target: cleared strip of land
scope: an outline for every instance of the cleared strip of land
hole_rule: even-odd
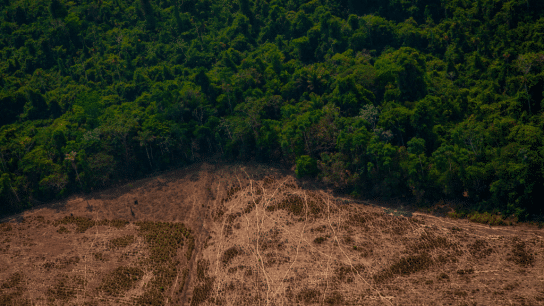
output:
[[[338,198],[323,190],[303,187],[304,183],[281,171],[261,166],[203,165],[190,171],[179,171],[132,183],[123,188],[71,199],[59,205],[29,211],[9,222],[0,224],[0,305],[134,305],[154,303],[174,305],[421,305],[539,304],[544,302],[544,231],[527,225],[492,227],[415,212],[408,214],[398,210]]]

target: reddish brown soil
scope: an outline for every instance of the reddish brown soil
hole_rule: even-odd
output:
[[[133,182],[122,187],[83,196],[75,196],[62,203],[28,211],[0,225],[0,305],[134,305],[156,278],[158,272],[151,262],[152,248],[140,231],[139,221],[155,221],[184,224],[195,238],[196,246],[190,257],[186,256],[190,244],[187,239],[170,260],[174,262],[173,281],[159,291],[163,305],[496,305],[544,305],[544,230],[528,225],[493,227],[416,212],[410,217],[388,215],[382,206],[335,197],[328,191],[307,189],[290,174],[261,165],[214,165],[203,163],[198,167],[178,170],[152,178]],[[54,222],[71,215],[102,222],[86,228]],[[124,271],[117,276],[126,278],[127,287],[115,289],[115,282],[108,281],[116,271]],[[116,223],[111,220],[127,220],[128,224]]]

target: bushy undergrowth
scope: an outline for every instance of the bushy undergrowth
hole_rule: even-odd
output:
[[[503,215],[490,213],[491,212],[480,212],[474,211],[469,213],[460,211],[454,211],[449,213],[448,212],[448,216],[453,219],[466,218],[473,222],[492,225],[494,226],[507,225],[512,225],[513,221],[505,219]],[[518,220],[515,217],[514,220]]]

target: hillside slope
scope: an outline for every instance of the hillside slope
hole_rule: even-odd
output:
[[[69,199],[62,203],[25,212],[0,226],[0,304],[33,305],[43,303],[50,305],[397,305],[538,305],[544,303],[544,230],[522,224],[508,227],[494,227],[438,217],[418,212],[395,211],[368,203],[362,203],[346,198],[338,198],[324,190],[302,187],[303,183],[284,171],[261,165],[204,164],[189,170],[182,170],[135,182],[121,188]]]
[[[540,199],[544,198],[543,94],[544,88],[544,2],[540,0],[416,1],[396,0],[341,1],[321,0],[183,0],[87,0],[1,1],[0,11],[0,214],[7,215],[67,196],[192,163],[215,153],[232,160],[256,160],[296,166],[297,175],[310,177],[344,192],[373,197],[403,197],[423,206],[443,200],[465,200],[468,204],[460,214],[478,211],[528,220],[544,214]]]

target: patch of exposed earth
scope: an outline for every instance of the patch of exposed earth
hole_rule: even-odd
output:
[[[152,178],[132,182],[122,187],[71,198],[63,202],[28,211],[0,225],[0,305],[132,305],[136,304],[179,305],[501,305],[544,305],[544,230],[527,225],[493,227],[416,212],[397,213],[402,210],[335,196],[324,190],[307,188],[290,173],[262,165],[229,165],[204,163],[197,167],[177,170]]]

